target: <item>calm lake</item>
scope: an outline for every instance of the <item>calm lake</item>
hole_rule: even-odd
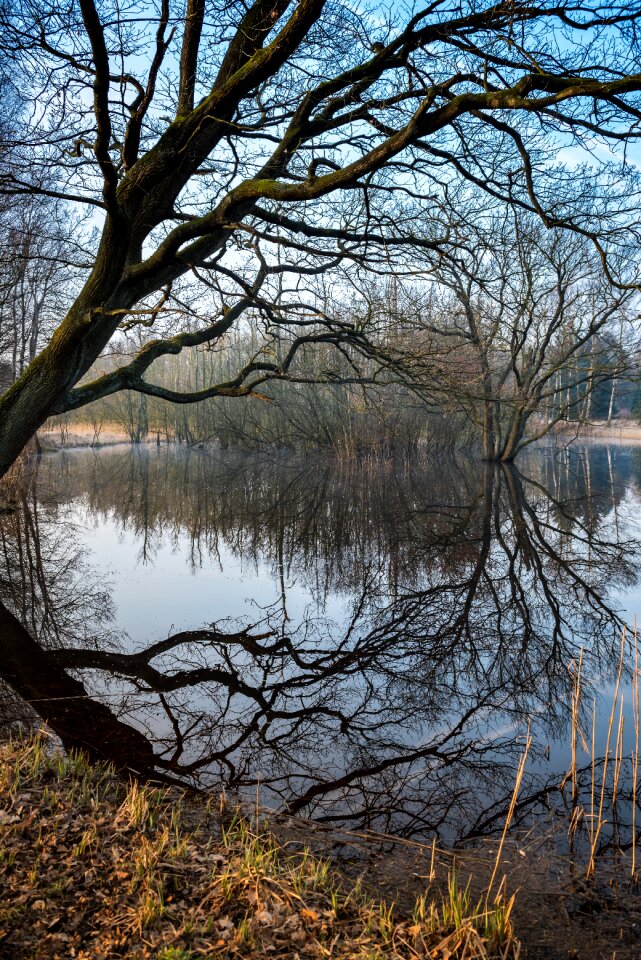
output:
[[[641,608],[641,448],[572,445],[531,448],[513,468],[490,466],[463,456],[337,463],[319,455],[246,455],[168,447],[77,449],[43,456],[14,491],[16,510],[1,516],[0,601],[27,625],[35,642],[19,646],[0,636],[1,722],[43,718],[67,746],[82,745],[126,768],[262,800],[268,806],[329,822],[417,837],[471,838],[501,827],[529,727],[533,737],[517,813],[524,821],[571,808],[570,788],[558,789],[571,761],[573,702],[576,707],[577,790],[591,790],[604,756],[618,674],[620,695],[610,734],[610,773],[619,768],[618,796],[624,797],[635,751],[634,616]],[[619,800],[619,819],[625,827],[631,816]]]

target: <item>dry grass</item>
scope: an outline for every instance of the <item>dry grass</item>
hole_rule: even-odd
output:
[[[635,625],[632,644],[628,643],[626,629],[622,631],[620,655],[607,725],[603,756],[597,749],[597,694],[592,695],[591,723],[586,730],[581,724],[583,651],[575,663],[569,665],[573,679],[573,689],[571,699],[571,758],[569,768],[561,784],[561,791],[569,781],[571,785],[571,802],[569,822],[570,851],[574,854],[577,835],[583,832],[587,844],[588,854],[585,875],[588,880],[595,880],[599,844],[604,827],[617,821],[621,784],[626,779],[631,787],[631,793],[623,798],[625,823],[629,809],[630,829],[630,861],[629,872],[634,881],[638,880],[637,847],[637,795],[639,768],[641,723],[639,717],[639,655],[637,630]],[[633,660],[631,670],[632,719],[635,742],[630,756],[624,754],[624,729],[625,703],[622,685],[626,657],[631,652]],[[582,752],[590,770],[589,794],[581,790],[581,774],[578,756]]]
[[[411,960],[430,957],[439,960],[516,960],[520,950],[510,920],[514,901],[506,895],[504,883],[490,902],[486,895],[476,901],[452,870],[444,897],[429,891],[429,886],[418,896],[412,910],[400,913],[395,906],[365,894],[360,883],[348,880],[326,861],[306,851],[293,853],[265,826],[217,801],[190,798],[179,791],[119,782],[108,768],[91,766],[81,755],[52,755],[45,737],[0,746],[0,955],[7,960],[37,960],[73,957],[82,960],[123,957],[174,960],[245,958],[349,958],[353,960]]]
[[[122,425],[115,422],[106,421],[95,427],[88,423],[79,422],[67,423],[54,418],[48,421],[38,434],[41,448],[46,451],[69,447],[109,446],[132,442],[131,438]]]

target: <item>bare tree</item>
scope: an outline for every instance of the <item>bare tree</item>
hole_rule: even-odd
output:
[[[585,415],[592,390],[630,372],[631,359],[639,350],[630,349],[639,337],[633,321],[635,297],[631,291],[613,288],[607,281],[592,248],[581,235],[556,230],[546,231],[539,221],[520,214],[507,216],[496,210],[489,218],[481,218],[473,231],[468,230],[465,244],[433,274],[431,288],[414,306],[414,321],[408,324],[414,343],[413,349],[401,345],[419,378],[427,379],[430,391],[449,409],[464,412],[480,431],[484,459],[511,461],[523,447],[541,437],[563,419],[579,420]],[[615,328],[622,344],[624,328],[629,342],[614,358],[607,334]]]
[[[464,3],[454,9],[438,0],[406,16],[357,11],[316,0],[256,0],[250,6],[191,0],[177,11],[165,0],[141,17],[138,5],[80,0],[64,6],[17,0],[0,13],[3,50],[20,78],[15,88],[29,106],[27,128],[8,145],[0,188],[4,195],[38,194],[92,207],[102,231],[84,286],[45,347],[0,401],[0,473],[4,473],[45,418],[125,388],[183,403],[208,397],[247,395],[268,379],[293,377],[298,349],[313,340],[368,349],[367,331],[330,317],[311,316],[305,292],[290,295],[290,316],[273,314],[274,291],[282,275],[301,277],[354,261],[380,270],[416,240],[413,227],[417,206],[432,211],[432,231],[421,243],[427,249],[439,249],[449,240],[439,212],[455,200],[457,183],[475,183],[507,203],[535,210],[547,226],[566,225],[594,240],[604,259],[637,209],[618,188],[619,173],[607,169],[585,205],[586,184],[556,171],[549,158],[563,143],[628,142],[638,136],[640,70],[636,2],[606,8],[593,1],[545,5]],[[157,357],[221,338],[250,305],[292,330],[291,342],[280,357],[264,353],[226,380],[183,395],[146,379]],[[78,385],[121,326],[133,319],[159,329],[134,360],[105,377]],[[182,294],[186,278],[204,283],[217,306],[185,324]]]
[[[77,271],[66,259],[73,244],[72,233],[73,224],[66,225],[70,215],[57,201],[37,201],[31,197],[26,197],[13,204],[11,209],[0,215],[0,228],[2,235],[0,242],[0,348],[10,362],[14,380],[21,375],[47,341],[55,328],[60,313],[71,302]]]

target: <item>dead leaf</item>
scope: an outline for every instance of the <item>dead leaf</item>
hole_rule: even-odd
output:
[[[17,814],[11,814],[7,811],[3,810],[0,810],[0,826],[4,826],[18,822],[20,820],[20,816]]]
[[[319,914],[313,909],[304,908],[300,910],[300,917],[305,920],[308,920],[312,922],[317,922],[319,919]]]

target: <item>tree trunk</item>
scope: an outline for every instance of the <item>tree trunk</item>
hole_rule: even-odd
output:
[[[64,392],[68,385],[68,368],[56,366],[50,350],[46,350],[0,399],[0,477],[4,475],[18,458],[26,445],[51,413],[57,400]]]
[[[125,264],[129,229],[126,223],[111,219],[106,223],[93,270],[77,299],[47,345],[0,399],[0,478],[8,471],[29,441],[50,415],[64,411],[64,400],[67,393],[90,368],[117,328],[122,309],[130,307],[134,299],[119,286]]]
[[[615,397],[616,379],[613,379],[612,381],[608,412],[607,418],[607,422],[610,423],[613,417],[614,405]]]
[[[493,462],[496,458],[496,442],[494,418],[493,404],[491,398],[484,401],[482,433],[483,461]]]
[[[72,748],[84,750],[94,759],[111,762],[121,769],[131,769],[149,776],[157,776],[155,768],[158,761],[150,744],[141,733],[118,719],[105,705],[90,698],[82,683],[71,675],[58,663],[56,652],[43,649],[31,636],[24,626],[4,605],[0,604],[0,676],[15,692],[29,703],[33,703],[42,719],[58,734],[67,750]]]
[[[506,438],[501,447],[500,454],[497,458],[504,463],[511,463],[519,452],[529,414],[527,405],[521,400],[516,408],[512,413],[512,420],[509,431]]]
[[[17,459],[28,442],[51,414],[57,412],[66,392],[89,367],[99,351],[100,347],[89,357],[83,343],[75,335],[75,324],[70,327],[65,322],[59,329],[50,343],[0,399],[0,477],[4,475]]]

